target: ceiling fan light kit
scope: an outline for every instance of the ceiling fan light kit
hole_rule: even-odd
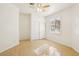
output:
[[[45,12],[48,8],[49,6],[50,8],[50,5],[45,3],[29,3],[30,7],[37,8],[35,9],[39,12]]]

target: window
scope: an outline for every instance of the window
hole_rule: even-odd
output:
[[[60,19],[55,19],[51,21],[51,31],[55,33],[60,33],[61,26],[60,28],[61,25],[61,23]]]

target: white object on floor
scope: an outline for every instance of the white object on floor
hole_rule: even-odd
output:
[[[51,46],[47,45],[49,44],[45,44],[35,49],[34,52],[35,52],[37,56],[60,56],[60,55],[59,51],[55,48]]]

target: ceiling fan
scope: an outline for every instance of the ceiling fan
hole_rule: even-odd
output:
[[[43,12],[47,10],[48,8],[49,6],[50,8],[50,5],[46,3],[29,3],[30,6],[37,9],[37,11],[43,11]]]

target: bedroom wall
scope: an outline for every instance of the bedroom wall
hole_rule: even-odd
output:
[[[19,44],[19,12],[18,7],[17,9],[14,5],[10,4],[6,3],[8,4],[4,3],[6,4],[0,4],[0,53],[10,48],[14,47],[14,46]]]
[[[72,46],[78,53],[79,51],[79,4],[75,4],[73,7],[72,12],[73,10],[73,15],[72,13],[73,17],[73,21],[72,28],[73,32],[71,33],[73,34],[72,37]]]
[[[66,9],[60,11],[54,14],[52,14],[46,17],[46,36],[48,40],[56,41],[57,42],[65,45],[71,47],[76,51],[79,52],[79,4],[73,4],[72,7],[70,7]],[[50,20],[54,18],[52,17],[56,17],[54,16],[60,16],[61,18],[61,24],[62,22],[61,26],[61,30],[62,30],[60,34],[51,33],[53,32],[50,30]]]
[[[66,8],[62,10],[60,10],[60,11],[45,17],[46,21],[46,38],[49,40],[55,41],[68,46],[72,46],[72,19],[71,12],[72,14],[71,9],[73,7],[68,7],[70,8]],[[61,31],[58,35],[58,33],[53,33],[51,30],[50,23],[51,19],[52,21],[54,17],[60,17],[61,25]]]

